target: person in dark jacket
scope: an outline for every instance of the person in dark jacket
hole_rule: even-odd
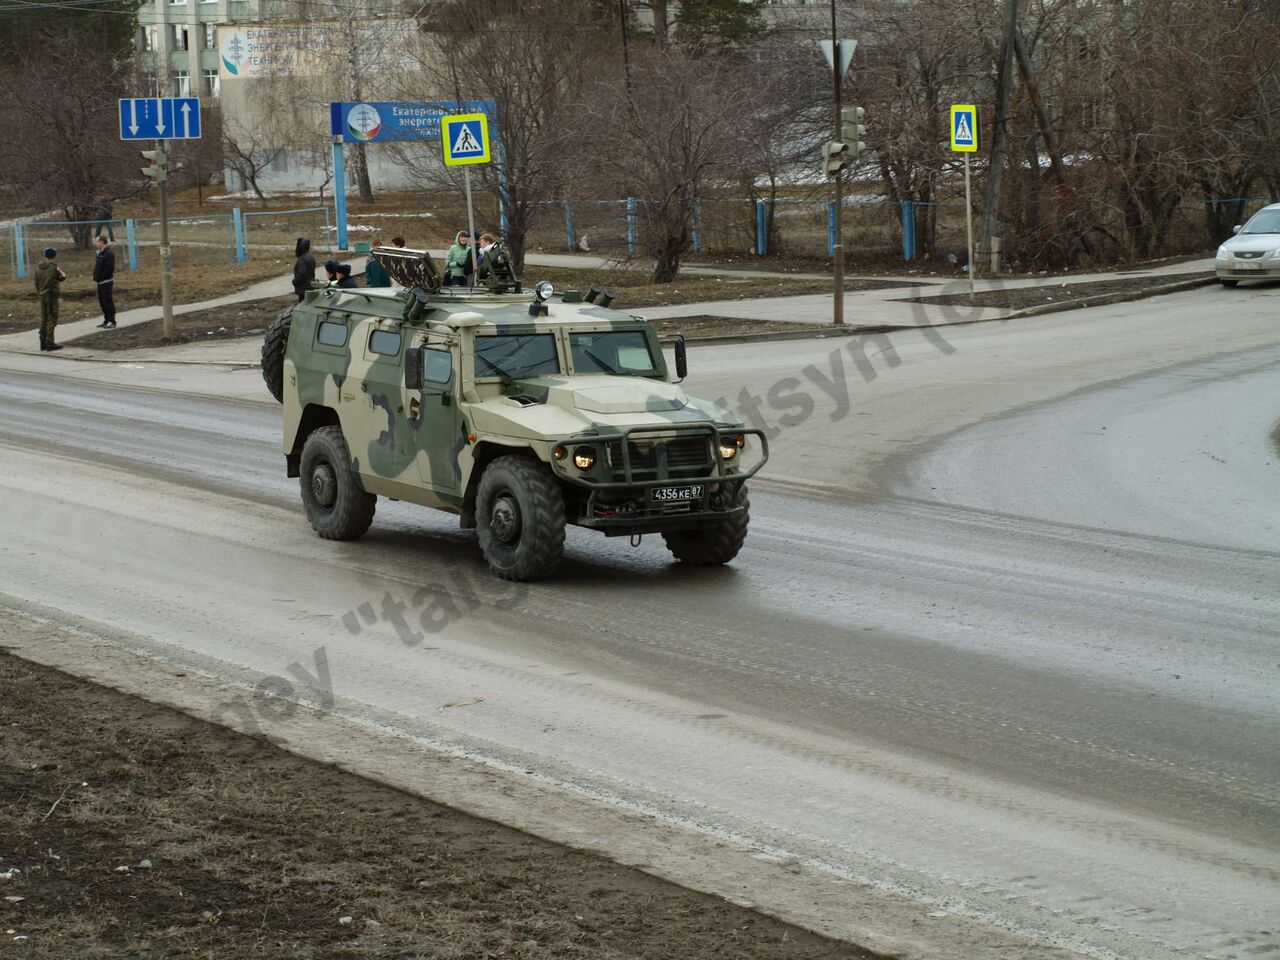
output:
[[[116,308],[114,302],[114,281],[115,255],[108,245],[107,239],[100,235],[96,239],[97,250],[93,271],[93,279],[96,285],[98,301],[103,312],[103,322],[97,326],[106,329],[116,328]]]
[[[370,256],[366,264],[365,273],[366,285],[370,287],[387,287],[391,286],[389,274],[374,257]],[[372,251],[378,250],[382,246],[380,238],[372,241]]]
[[[323,268],[327,274],[327,286],[337,286],[338,276],[338,272],[340,265],[338,261],[331,259],[324,263]]]
[[[296,259],[293,277],[293,287],[299,303],[303,300],[306,292],[315,278],[316,270],[316,263],[314,255],[310,251],[311,243],[308,238],[300,237],[296,241],[295,252]]]
[[[350,264],[343,263],[338,265],[336,273],[337,280],[335,285],[339,288],[348,289],[355,288],[359,285],[351,275],[352,268]]]

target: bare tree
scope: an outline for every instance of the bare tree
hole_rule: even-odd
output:
[[[0,112],[0,127],[5,133],[0,152],[6,180],[23,201],[40,209],[58,208],[66,220],[78,222],[70,229],[74,246],[86,250],[93,240],[90,222],[110,219],[116,200],[139,193],[145,182],[139,170],[142,164],[136,146],[120,141],[116,97],[126,95],[131,68],[126,48],[103,49],[103,36],[84,29],[91,21],[61,20],[34,20],[4,45],[0,76],[6,94]]]
[[[655,260],[654,283],[673,282],[691,245],[694,208],[713,176],[732,174],[739,151],[741,130],[739,119],[748,113],[751,103],[740,64],[723,58],[696,58],[678,47],[666,46],[633,57],[631,83],[602,80],[591,90],[584,107],[588,126],[593,133],[583,159],[610,174],[615,182],[624,183],[642,202],[645,247]]]
[[[462,4],[433,5],[424,11],[423,77],[401,91],[424,100],[492,98],[496,106],[494,137],[497,151],[495,163],[474,168],[485,190],[495,195],[506,214],[508,243],[516,268],[522,270],[527,236],[545,202],[564,195],[571,174],[565,161],[574,143],[597,143],[599,136],[579,108],[582,93],[598,70],[621,73],[616,34],[611,23],[595,15],[596,5],[590,0],[491,0],[484,5]],[[436,150],[400,149],[399,156],[425,186],[458,185],[461,178],[441,167]]]
[[[261,203],[265,206],[266,196],[259,183],[259,178],[285,150],[285,144],[270,131],[259,125],[248,125],[223,121],[222,140],[226,165],[251,188]]]

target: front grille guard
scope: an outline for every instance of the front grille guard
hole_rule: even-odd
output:
[[[604,481],[583,475],[570,468],[568,461],[552,461],[553,467],[559,476],[577,485],[588,487],[594,491],[622,490],[645,490],[674,484],[695,483],[740,482],[753,476],[767,463],[769,455],[768,438],[762,430],[754,428],[730,428],[722,430],[711,424],[692,427],[634,427],[619,431],[575,438],[573,444],[590,444],[598,447],[601,453],[611,444],[619,443],[622,460],[623,480]],[[669,439],[688,439],[701,436],[709,439],[714,458],[706,463],[712,472],[704,477],[673,477],[637,478],[631,461],[630,444],[635,439],[644,440],[647,434],[651,439],[656,435],[675,435]],[[761,449],[759,461],[747,470],[736,469],[737,458],[726,462],[719,452],[721,436],[735,437],[739,435],[758,437]],[[695,469],[693,465],[686,465],[683,470]]]

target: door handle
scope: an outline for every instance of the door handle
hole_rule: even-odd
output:
[[[420,416],[421,410],[421,404],[419,398],[414,397],[409,400],[409,418],[416,420]]]

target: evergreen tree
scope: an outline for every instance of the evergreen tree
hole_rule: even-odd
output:
[[[766,25],[760,9],[761,0],[683,0],[675,17],[678,40],[696,47],[737,47],[758,39],[765,31]]]

